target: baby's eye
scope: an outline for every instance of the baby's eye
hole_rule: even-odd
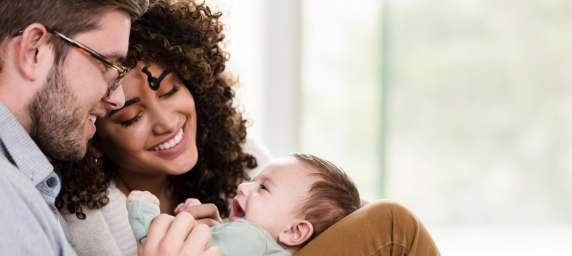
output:
[[[266,190],[268,190],[266,186],[262,184],[261,185],[261,189]]]

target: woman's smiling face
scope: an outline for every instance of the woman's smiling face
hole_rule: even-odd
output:
[[[197,121],[194,100],[189,90],[171,73],[165,72],[165,68],[151,63],[147,69],[153,77],[160,78],[163,74],[167,74],[160,82],[160,87],[156,92],[150,88],[147,75],[141,71],[145,63],[139,62],[137,66],[128,73],[122,84],[126,102],[125,107],[117,111],[113,111],[107,116],[96,121],[97,132],[94,138],[94,145],[113,161],[118,171],[125,170],[138,173],[179,175],[188,171],[196,164],[198,156],[196,144],[196,133]]]

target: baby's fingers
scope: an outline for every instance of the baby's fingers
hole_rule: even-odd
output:
[[[178,205],[174,210],[175,214],[177,214],[186,210],[187,208],[198,205],[201,205],[201,203],[198,199],[194,198],[188,198],[185,202]]]
[[[185,207],[187,208],[192,206],[201,205],[201,203],[198,199],[194,198],[188,198],[185,202]]]
[[[175,214],[177,214],[181,212],[184,207],[185,203],[182,203],[178,204],[174,211]]]
[[[205,219],[211,219],[221,224],[223,221],[218,211],[217,207],[213,204],[207,203],[209,204],[202,204],[197,206],[189,207],[185,209],[181,209],[181,213],[183,211],[189,212],[196,220]]]

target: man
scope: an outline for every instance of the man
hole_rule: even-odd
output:
[[[59,173],[50,163],[50,159],[67,160],[78,160],[85,154],[88,140],[95,134],[95,120],[104,116],[107,111],[120,108],[124,105],[124,97],[120,84],[128,69],[119,64],[127,51],[131,20],[141,15],[146,10],[147,0],[1,0],[0,8],[0,255],[75,255],[68,241],[73,242],[67,231],[67,226],[53,204],[61,188]],[[139,250],[140,255],[221,255],[215,248],[208,249],[211,236],[207,228],[198,225],[188,213],[175,217],[164,215],[153,225],[147,246]]]

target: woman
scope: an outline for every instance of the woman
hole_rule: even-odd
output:
[[[72,236],[72,242],[80,255],[135,255],[136,244],[130,229],[125,208],[125,196],[132,190],[147,190],[160,197],[162,212],[172,214],[176,205],[188,198],[196,198],[205,203],[212,203],[217,207],[222,217],[228,216],[229,206],[227,201],[236,195],[236,186],[249,178],[249,172],[256,171],[255,167],[268,161],[270,157],[250,140],[246,140],[246,122],[237,109],[233,89],[234,81],[223,73],[228,56],[220,46],[224,36],[219,12],[214,14],[205,5],[192,2],[157,1],[153,3],[143,17],[132,24],[129,52],[125,62],[131,69],[122,84],[127,104],[122,109],[110,112],[106,117],[96,121],[97,132],[92,140],[90,153],[80,163],[59,163],[64,185],[57,199],[57,204],[66,219]]]
[[[224,37],[222,24],[218,20],[220,13],[212,14],[204,4],[172,0],[153,2],[144,16],[132,24],[130,46],[126,64],[132,68],[122,84],[126,99],[125,107],[96,122],[97,132],[92,141],[93,151],[81,163],[59,163],[63,180],[63,189],[56,202],[71,230],[71,241],[79,255],[136,255],[136,243],[128,223],[125,205],[126,195],[132,190],[147,190],[158,196],[161,202],[161,212],[172,214],[176,205],[188,198],[198,198],[201,202],[215,204],[222,217],[228,216],[228,199],[234,197],[236,185],[251,176],[256,166],[261,166],[269,159],[246,139],[245,121],[233,106],[234,94],[231,88],[232,80],[223,74],[227,54],[218,46]],[[420,221],[408,210],[396,203],[385,201],[378,201],[368,205],[331,227],[302,249],[297,255],[388,255],[398,253],[413,255],[439,255],[435,245]]]

